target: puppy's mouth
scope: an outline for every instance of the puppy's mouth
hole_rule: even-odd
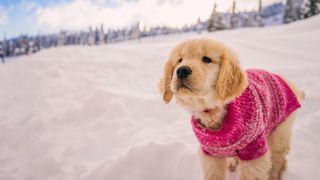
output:
[[[182,82],[180,82],[178,86],[177,90],[182,89],[187,89],[191,91],[193,91],[192,85],[191,87],[188,83]]]
[[[177,84],[177,92],[181,92],[182,93],[187,92],[191,93],[190,92],[194,94],[197,94],[197,92],[195,88],[191,85],[190,84],[189,82],[185,81],[179,81]]]

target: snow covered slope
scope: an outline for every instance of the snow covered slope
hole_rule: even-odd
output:
[[[178,42],[187,38],[200,37],[196,34],[179,34],[152,38],[116,44],[93,47],[77,46],[47,49],[33,55],[18,58],[0,66],[0,180],[54,180],[190,180],[201,179],[201,170],[198,163],[196,153],[198,145],[191,129],[189,115],[173,103],[169,105],[163,105],[157,85],[162,72],[162,67],[171,48]],[[320,16],[287,25],[262,29],[256,28],[220,32],[200,35],[221,40],[238,50],[244,68],[262,68],[284,74],[306,92],[307,97],[295,123],[291,152],[289,156],[289,167],[284,176],[286,180],[309,180],[318,179],[320,156],[319,152],[320,144],[320,85],[319,81],[320,73]],[[229,174],[230,179],[235,179],[236,174]]]

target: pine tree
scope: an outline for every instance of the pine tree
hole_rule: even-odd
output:
[[[89,28],[88,41],[88,45],[94,45],[95,43],[95,35],[94,30],[93,32],[91,25]]]
[[[65,32],[61,30],[58,38],[58,41],[57,45],[60,46],[64,46],[66,43],[66,32]]]
[[[247,12],[243,14],[242,17],[241,26],[244,27],[252,27],[257,26],[256,13],[254,12]]]
[[[130,30],[129,35],[129,39],[136,39],[140,40],[140,34],[141,36],[140,31],[140,22],[136,22],[138,23],[133,24]]]
[[[4,57],[5,57],[4,45],[2,44],[5,44],[0,41],[0,57],[3,64],[5,63]]]
[[[262,11],[262,0],[259,0],[258,12],[257,19],[258,26],[263,27],[264,25]]]
[[[232,29],[237,28],[238,24],[238,20],[236,12],[236,1],[233,1],[232,9],[232,13],[230,19],[230,28]]]
[[[97,26],[96,29],[94,33],[94,44],[97,45],[99,44],[99,30]]]
[[[216,18],[215,17],[217,16],[216,7],[217,9],[217,5],[215,2],[213,9],[213,10],[210,17],[208,21],[208,31],[211,32],[215,31],[216,30],[215,25],[215,20]]]
[[[198,17],[197,21],[195,26],[197,27],[195,27],[198,34],[202,34],[201,33],[203,27],[200,17]]]
[[[284,23],[288,23],[301,19],[301,12],[302,0],[287,0],[286,3],[285,7],[284,20],[283,18]]]
[[[320,0],[308,0],[305,6],[305,10],[306,9],[303,15],[303,18],[308,18],[315,15],[320,13]]]
[[[105,37],[104,39],[105,34],[104,36],[104,30],[103,25],[102,23],[100,28],[99,35],[99,44],[104,44],[105,42]]]
[[[216,31],[217,30],[222,30],[226,28],[226,26],[223,20],[222,14],[218,13],[216,17],[215,24]]]
[[[207,28],[209,32],[212,32],[217,30],[221,30],[225,29],[225,24],[223,23],[223,19],[220,13],[218,13],[216,9],[217,9],[217,5],[215,2],[213,10],[210,17],[208,21],[208,28]]]

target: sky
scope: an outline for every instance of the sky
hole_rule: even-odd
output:
[[[206,20],[209,16],[212,10],[213,4],[217,3],[218,7],[218,11],[226,11],[230,10],[232,4],[232,0],[0,0],[0,39],[2,39],[5,33],[7,38],[18,36],[22,34],[27,34],[32,35],[54,33],[64,30],[74,31],[87,30],[90,26],[94,27],[98,27],[103,23],[105,28],[122,28],[138,22],[143,26],[149,27],[156,25],[165,25],[173,27],[180,27],[186,24],[190,24],[194,22],[200,17],[201,20]],[[258,8],[258,0],[237,0],[237,10],[253,10]],[[262,0],[263,4],[266,5],[282,0]]]

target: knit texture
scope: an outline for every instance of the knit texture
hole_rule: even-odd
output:
[[[297,98],[285,81],[277,75],[263,70],[252,69],[246,71],[248,79],[248,86],[242,94],[227,105],[227,114],[225,115],[222,127],[218,130],[212,130],[202,127],[199,119],[197,119],[193,116],[191,121],[193,130],[200,144],[202,149],[206,154],[218,157],[230,157],[237,156],[243,160],[251,160],[260,157],[268,151],[266,138],[276,126],[286,119],[293,111],[300,107],[300,103],[298,102]]]

